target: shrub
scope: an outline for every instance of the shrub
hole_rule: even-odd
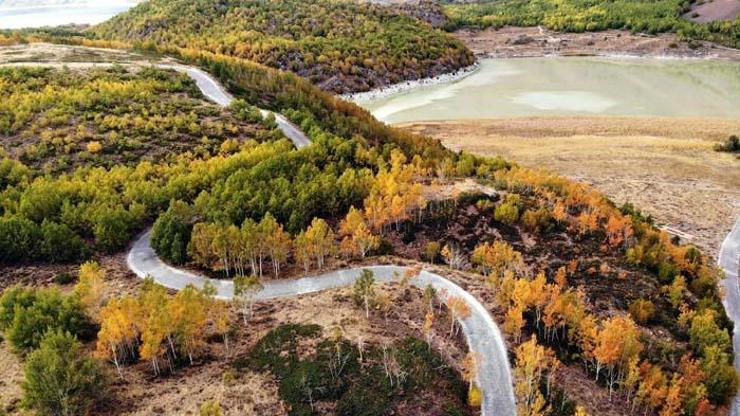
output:
[[[103,147],[101,143],[97,141],[90,141],[86,146],[87,151],[92,154],[95,154],[101,152]]]
[[[210,400],[205,402],[200,406],[200,410],[199,412],[200,416],[221,416],[222,412],[221,407],[219,402],[214,400]]]
[[[629,312],[632,317],[636,322],[640,324],[644,324],[648,322],[654,316],[655,312],[655,306],[651,301],[643,299],[639,299],[629,304]]]
[[[91,322],[84,312],[84,308],[77,296],[64,296],[56,289],[35,290],[18,287],[13,287],[5,291],[0,299],[0,330],[4,331],[4,336],[18,352],[22,352],[34,349],[38,346],[46,332],[60,330],[81,337],[88,337],[92,331]]]
[[[422,254],[422,259],[430,263],[435,263],[439,260],[441,251],[441,247],[440,243],[435,241],[431,241],[426,244],[424,251]]]
[[[40,347],[27,357],[25,368],[25,380],[22,385],[25,405],[36,410],[39,414],[60,415],[82,415],[89,414],[94,405],[102,396],[107,379],[95,360],[85,356],[80,343],[68,332],[54,331],[46,333],[40,343]]]
[[[56,274],[53,279],[54,283],[58,284],[59,285],[66,285],[71,283],[74,281],[74,277],[70,274],[66,272],[63,272]]]
[[[65,224],[59,224],[45,219],[41,227],[43,238],[41,249],[44,259],[52,263],[67,263],[80,261],[87,257],[87,248],[83,240],[76,234]]]
[[[740,152],[740,139],[735,135],[730,135],[724,142],[716,144],[714,147],[714,150],[720,152],[725,152],[736,153]]]
[[[24,218],[11,217],[9,218],[0,218],[0,262],[4,262],[8,263],[26,261],[34,259],[38,256],[39,252],[38,242],[41,241],[41,231],[38,225],[32,221]]]

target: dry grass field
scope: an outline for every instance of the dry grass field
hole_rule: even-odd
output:
[[[740,212],[740,160],[729,154],[716,152],[712,149],[714,144],[740,131],[740,120],[715,119],[610,117],[569,117],[539,118],[417,123],[402,126],[410,130],[439,138],[452,149],[462,149],[484,155],[501,155],[524,166],[547,169],[577,179],[591,183],[618,203],[630,202],[655,217],[658,224],[705,249],[709,255],[715,256],[724,237]]]

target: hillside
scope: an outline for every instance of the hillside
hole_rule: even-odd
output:
[[[324,0],[303,1],[299,0],[273,1],[238,0],[223,2],[212,0],[152,0],[144,3],[92,29],[92,33],[102,39],[112,39],[133,42],[149,42],[162,46],[174,46],[194,48],[251,60],[275,68],[291,71],[308,79],[325,90],[339,93],[363,91],[403,81],[433,76],[473,64],[473,56],[460,42],[422,22],[407,16],[394,14],[392,10],[376,5]]]
[[[244,103],[281,112],[304,131],[314,143],[300,150],[276,136],[220,152],[183,151],[178,157],[120,160],[116,151],[107,156],[115,163],[88,166],[78,153],[77,165],[44,171],[43,165],[57,166],[64,154],[51,151],[41,166],[7,154],[0,163],[0,288],[0,323],[5,351],[16,354],[12,372],[34,382],[53,363],[61,362],[87,376],[64,381],[83,385],[72,391],[74,414],[181,413],[225,414],[357,414],[369,408],[374,413],[472,415],[482,398],[474,377],[479,357],[467,353],[458,323],[472,314],[466,301],[432,289],[416,290],[409,284],[422,268],[443,275],[480,301],[506,335],[519,414],[574,415],[677,414],[722,415],[737,387],[730,338],[732,327],[720,303],[719,272],[704,254],[655,228],[651,219],[630,205],[617,206],[587,185],[495,158],[483,158],[445,148],[437,140],[388,127],[358,107],[322,91],[303,78],[236,57],[192,48],[150,44],[147,51],[165,53],[209,71]],[[172,119],[189,104],[193,114],[217,117],[180,76],[166,71],[109,71],[80,75],[61,71],[9,70],[3,82],[33,105],[33,90],[51,82],[64,95],[66,81],[80,84],[76,102],[95,104],[60,108],[60,128],[70,126],[69,118],[94,121],[139,109],[137,99],[154,106],[144,86],[158,87]],[[127,268],[127,248],[140,232],[152,226],[151,246],[166,263],[240,286],[233,303],[214,299],[215,287],[187,287],[175,293],[139,278]],[[255,301],[254,292],[266,281],[291,285],[289,279],[333,270],[390,263],[411,265],[414,272],[384,286],[365,273],[350,288],[285,300]],[[100,103],[100,88],[83,87],[101,77],[125,93],[129,80],[142,95]],[[39,124],[49,108],[31,105],[3,112]],[[30,406],[43,413],[60,400],[36,401],[30,394],[44,392],[42,383],[28,383],[25,393]],[[233,107],[219,116],[226,123],[238,118]],[[8,412],[19,411],[18,393],[13,393]],[[65,42],[104,45],[87,39],[65,38]],[[152,144],[170,129],[145,137]],[[113,382],[98,381],[103,371]],[[96,138],[102,133],[90,124]]]

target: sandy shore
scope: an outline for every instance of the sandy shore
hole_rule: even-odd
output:
[[[653,36],[649,35],[633,34],[627,31],[614,30],[580,33],[560,33],[537,27],[506,27],[499,29],[488,28],[484,30],[462,29],[452,34],[462,41],[478,56],[509,58],[551,56],[622,56],[688,58],[708,58],[740,61],[740,50],[729,48],[709,42],[695,42],[691,44],[680,41],[676,35],[667,33]]]
[[[453,72],[443,74],[433,77],[425,78],[417,80],[410,80],[374,89],[366,92],[350,93],[339,95],[340,98],[350,101],[368,101],[378,99],[401,92],[411,90],[420,87],[435,85],[436,84],[450,82],[462,79],[476,72],[479,67],[479,63],[477,62],[472,65],[457,70]]]
[[[484,155],[500,155],[528,167],[548,169],[574,179],[588,181],[619,204],[629,202],[655,217],[658,224],[704,249],[711,256],[715,256],[722,240],[740,213],[740,160],[729,154],[712,151],[712,146],[729,135],[740,131],[740,120],[696,118],[584,117],[549,117],[405,124],[400,127],[441,139],[445,145],[455,150],[462,149]]]

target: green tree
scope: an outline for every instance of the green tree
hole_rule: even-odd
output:
[[[159,256],[175,264],[184,264],[187,260],[187,248],[191,238],[192,228],[192,219],[194,215],[193,209],[186,203],[180,200],[171,202],[169,208],[155,222],[152,229],[151,246]]]
[[[360,276],[356,280],[353,287],[353,298],[357,304],[364,304],[367,319],[369,317],[369,309],[371,301],[375,295],[374,286],[375,281],[373,272],[367,269],[363,269]]]
[[[97,401],[101,399],[106,386],[106,377],[96,361],[86,356],[80,343],[69,332],[54,331],[45,333],[38,349],[28,355],[25,366],[25,380],[22,384],[24,395],[24,404],[42,414],[58,416],[73,416],[89,414]]]
[[[66,263],[75,262],[83,259],[88,256],[88,251],[84,241],[65,224],[59,224],[45,219],[42,224],[41,229],[43,238],[41,250],[44,260],[54,263]]]

